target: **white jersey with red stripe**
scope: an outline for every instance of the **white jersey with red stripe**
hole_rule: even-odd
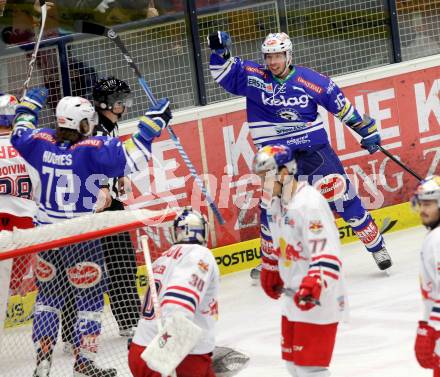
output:
[[[280,275],[284,283],[284,287],[292,292],[297,291],[303,278],[307,275],[314,276],[320,276],[323,283],[323,287],[320,298],[320,306],[316,306],[308,311],[302,311],[295,305],[292,295],[287,294],[283,295],[283,314],[291,321],[321,324],[335,323],[341,320],[347,304],[342,266],[340,257],[341,249],[338,231],[336,227],[333,215],[325,198],[314,188],[305,182],[300,182],[290,200],[285,204],[281,198],[274,198],[268,213],[269,226],[274,243],[273,253],[270,257],[278,260]]]
[[[425,238],[422,247],[420,255],[421,260],[420,267],[420,278],[421,288],[424,306],[424,320],[429,322],[427,323],[437,330],[440,330],[440,227],[438,226],[429,232]]]
[[[36,205],[32,198],[32,186],[30,172],[31,168],[13,147],[10,142],[10,134],[0,134],[0,212],[10,214],[19,217],[33,217],[36,211]]]
[[[191,350],[189,354],[203,354],[212,352],[215,346],[215,325],[218,315],[218,305],[217,300],[219,285],[219,270],[214,257],[209,249],[203,246],[195,244],[176,244],[160,256],[153,264],[154,275],[158,292],[162,319],[177,311],[181,311],[198,326],[202,329],[203,333],[195,347]],[[157,333],[157,325],[152,301],[148,289],[145,296],[141,315],[133,342],[146,347]]]

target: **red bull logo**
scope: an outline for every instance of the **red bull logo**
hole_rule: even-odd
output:
[[[278,251],[278,255],[280,256],[288,262],[284,262],[287,268],[291,261],[306,260],[308,259],[302,256],[301,255],[302,249],[301,244],[297,244],[297,249],[292,245],[288,243],[283,239],[285,238],[280,238],[279,241],[280,246],[277,251]]]
[[[265,153],[266,153],[271,156],[273,156],[279,153],[286,153],[286,147],[282,145],[268,145],[263,148]]]
[[[309,224],[309,230],[313,232],[314,233],[319,233],[322,231],[323,227],[323,225],[321,221],[319,220],[311,220]]]

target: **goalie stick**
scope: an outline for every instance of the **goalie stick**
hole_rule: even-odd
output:
[[[138,66],[134,62],[127,49],[117,33],[112,29],[99,25],[85,21],[77,21],[75,24],[75,30],[78,32],[102,36],[104,36],[111,40],[121,51],[126,61],[137,77],[138,81],[151,103],[155,105],[157,101],[139,70]],[[181,156],[191,175],[195,180],[205,198],[218,221],[222,226],[225,222],[220,212],[206,188],[203,182],[197,173],[195,168],[182,146],[179,139],[169,124],[166,128],[172,141],[173,141]]]
[[[41,24],[38,37],[35,43],[34,49],[29,64],[27,73],[27,77],[23,85],[22,95],[21,98],[25,96],[28,89],[32,74],[34,66],[38,52],[43,33],[47,15],[47,6],[45,0],[39,0],[41,12]]]

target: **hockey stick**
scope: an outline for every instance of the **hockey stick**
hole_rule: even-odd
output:
[[[140,72],[138,67],[134,62],[127,49],[117,33],[112,29],[99,25],[85,21],[77,21],[75,24],[75,30],[82,33],[86,33],[95,35],[104,36],[111,40],[120,50],[129,66],[132,68],[136,75],[139,83],[150,101],[154,106],[157,102],[147,83]],[[181,156],[191,175],[195,180],[205,198],[217,219],[222,226],[225,222],[220,212],[206,188],[202,180],[198,175],[196,170],[182,146],[179,139],[169,124],[166,128],[170,136]]]
[[[411,169],[404,164],[398,159],[394,156],[387,150],[385,149],[380,145],[378,145],[378,146],[382,153],[383,153],[393,161],[418,180],[422,182],[422,178],[416,173]]]
[[[141,244],[145,260],[146,270],[147,270],[148,284],[153,305],[155,318],[157,324],[158,332],[161,333],[163,328],[162,325],[162,320],[161,316],[159,300],[152,266],[152,262],[148,244],[148,236],[144,235],[141,238]],[[170,377],[176,377],[176,372],[174,371]]]
[[[27,77],[23,85],[22,98],[25,96],[28,89],[32,74],[34,66],[37,56],[44,29],[45,24],[47,15],[47,6],[45,0],[39,0],[41,11],[41,24],[39,34],[37,39],[35,43],[34,49],[29,64],[27,73]]]

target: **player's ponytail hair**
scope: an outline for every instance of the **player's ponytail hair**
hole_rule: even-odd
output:
[[[57,127],[55,136],[56,142],[60,143],[65,142],[69,142],[70,144],[74,144],[86,138],[82,134],[75,130],[64,128]]]

